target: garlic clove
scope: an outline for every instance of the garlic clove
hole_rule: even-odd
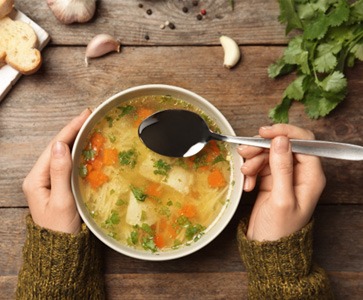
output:
[[[237,43],[231,38],[227,36],[221,36],[220,38],[220,42],[224,51],[224,66],[229,69],[233,67],[237,64],[240,59],[241,55],[239,47]]]
[[[77,22],[78,23],[84,23],[90,20],[94,15],[96,8],[96,0],[47,0],[48,5],[57,19],[64,24],[69,24]]]
[[[0,19],[6,16],[12,11],[14,4],[14,0],[0,0]]]
[[[94,58],[102,56],[108,53],[113,51],[120,52],[120,48],[121,46],[120,42],[115,39],[115,38],[108,34],[99,34],[94,37],[91,40],[88,44],[86,49],[85,58],[86,65],[88,66],[88,58]]]

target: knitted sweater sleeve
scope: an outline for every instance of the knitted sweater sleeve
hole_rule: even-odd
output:
[[[257,299],[317,299],[321,300],[334,298],[331,290],[328,278],[325,271],[312,263],[312,232],[313,222],[311,222],[299,231],[291,235],[272,242],[261,242],[248,240],[246,236],[247,228],[247,221],[242,221],[238,228],[237,237],[240,255],[248,273],[248,296],[250,300]]]
[[[16,293],[16,299],[105,299],[104,286],[104,281],[101,269],[101,260],[95,237],[91,234],[84,224],[82,230],[79,234],[75,235],[51,231],[40,227],[33,222],[31,215],[26,218],[27,232],[26,239],[23,251],[23,264],[18,275],[18,281]]]

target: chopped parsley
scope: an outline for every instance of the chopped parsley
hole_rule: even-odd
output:
[[[137,160],[138,155],[135,149],[131,149],[127,151],[121,151],[118,156],[119,160],[119,163],[122,165],[131,166],[129,167],[133,168],[136,166]]]
[[[186,235],[187,240],[191,240],[196,236],[200,234],[204,229],[205,231],[205,227],[199,224],[195,224],[197,225],[190,225],[187,227],[185,235]]]
[[[127,106],[120,106],[116,108],[120,110],[120,112],[118,116],[120,118],[124,116],[129,114],[135,110],[135,107],[130,105],[125,105]]]
[[[105,222],[105,225],[110,226],[119,224],[120,220],[120,217],[118,212],[114,210],[113,211],[112,209],[111,214]]]
[[[79,174],[81,178],[85,178],[87,176],[88,172],[87,166],[85,164],[81,164],[81,166],[79,168]]]
[[[144,193],[142,189],[132,186],[131,185],[131,190],[134,196],[137,200],[142,202],[145,201],[145,200],[147,196],[148,195]]]
[[[157,174],[167,176],[170,170],[171,170],[171,166],[163,160],[161,159],[157,160],[159,161],[154,162],[154,165],[153,165],[155,169],[154,172],[154,174]]]
[[[88,150],[83,150],[82,154],[83,156],[86,161],[89,161],[94,159],[96,155],[96,151],[92,149]]]

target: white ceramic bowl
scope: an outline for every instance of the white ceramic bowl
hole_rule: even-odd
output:
[[[95,236],[108,246],[118,252],[131,257],[144,260],[157,261],[169,260],[179,258],[193,253],[207,245],[220,234],[230,221],[236,210],[242,194],[243,181],[243,177],[240,171],[242,160],[237,153],[235,145],[230,145],[232,160],[232,165],[231,180],[235,183],[230,187],[228,201],[215,221],[205,230],[205,234],[197,241],[188,246],[169,251],[153,253],[132,248],[122,244],[105,234],[99,226],[94,221],[87,209],[82,198],[79,187],[78,168],[80,162],[81,154],[89,134],[92,129],[95,125],[108,111],[126,101],[137,97],[149,95],[170,95],[190,103],[200,108],[210,117],[216,122],[222,133],[230,135],[235,135],[234,131],[229,123],[219,110],[206,100],[200,96],[192,92],[179,87],[157,84],[138,86],[127,89],[112,96],[96,108],[80,130],[75,141],[72,152],[73,163],[74,167],[72,173],[71,183],[78,210],[82,219]]]

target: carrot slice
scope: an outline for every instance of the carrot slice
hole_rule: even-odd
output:
[[[134,123],[134,126],[137,127],[141,124],[141,122],[152,114],[153,114],[154,111],[151,109],[142,107],[137,110],[137,118]]]
[[[219,169],[215,169],[209,174],[208,179],[208,183],[211,187],[216,188],[218,188],[225,187],[227,183],[222,173]]]
[[[195,205],[191,204],[186,204],[180,209],[179,213],[184,216],[188,218],[192,218],[196,216],[197,214],[197,209]]]
[[[165,247],[165,244],[163,236],[159,234],[156,234],[153,239],[155,244],[157,248],[161,249],[161,248]]]
[[[115,164],[118,160],[118,153],[116,149],[112,148],[108,149],[104,149],[103,154],[103,162],[106,166],[110,166]]]
[[[108,176],[104,174],[101,170],[91,170],[87,176],[86,175],[86,180],[88,181],[92,188],[96,189],[97,188],[101,186],[108,181]]]
[[[160,197],[162,193],[162,188],[161,184],[157,183],[150,183],[146,189],[146,194],[149,196],[156,197]]]
[[[90,141],[92,146],[92,149],[97,151],[98,152],[102,149],[104,144],[105,140],[104,136],[100,133],[99,132],[95,132],[91,137]]]

